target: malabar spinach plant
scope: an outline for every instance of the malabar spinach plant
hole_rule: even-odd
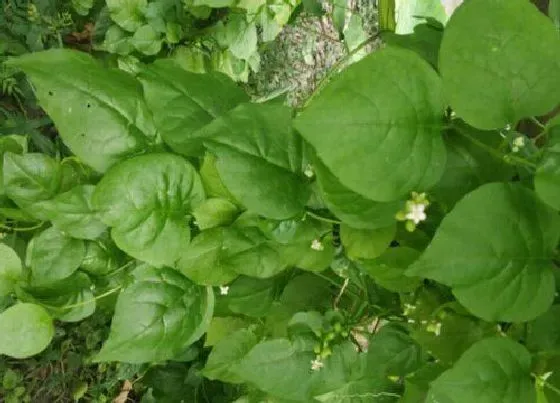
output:
[[[387,35],[389,45],[335,74],[329,74],[300,110],[291,110],[276,99],[256,104],[225,75],[188,73],[171,59],[140,66],[137,76],[104,66],[85,53],[58,49],[11,58],[9,65],[26,73],[41,105],[56,125],[61,139],[73,155],[62,159],[27,151],[25,136],[1,136],[1,209],[4,242],[0,247],[0,292],[5,308],[0,315],[0,353],[20,359],[45,350],[53,337],[53,321],[77,322],[101,308],[114,311],[109,337],[92,359],[98,362],[156,363],[183,357],[195,343],[209,354],[200,373],[208,379],[239,385],[237,403],[248,402],[555,402],[560,400],[560,308],[558,294],[560,219],[560,122],[554,111],[560,100],[560,40],[556,25],[526,0],[467,0],[457,9],[445,27],[430,20],[405,36]]]

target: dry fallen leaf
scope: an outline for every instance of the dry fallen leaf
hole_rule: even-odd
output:
[[[133,386],[131,382],[129,380],[125,380],[121,389],[121,391],[117,397],[113,400],[113,403],[125,403],[128,399],[128,395],[130,391],[131,391]]]

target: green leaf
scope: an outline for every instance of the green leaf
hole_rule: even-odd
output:
[[[176,267],[186,276],[197,284],[206,285],[213,285],[217,286],[229,283],[238,276],[234,266],[229,262],[229,258],[233,255],[251,247],[251,244],[247,245],[247,240],[237,231],[227,228],[214,228],[202,232],[194,238],[188,248],[184,249],[180,258],[177,263]]]
[[[106,68],[86,53],[62,49],[53,49],[45,52],[31,53],[9,61],[10,65],[20,68],[25,72],[35,88],[35,93],[40,105],[44,108],[54,122],[63,141],[78,158],[98,171],[104,172],[112,165],[126,156],[145,150],[149,143],[154,141],[155,129],[149,112],[144,102],[140,85],[132,76],[120,70]]]
[[[236,375],[241,379],[272,395],[297,401],[308,401],[309,385],[311,362],[314,358],[313,352],[298,352],[287,339],[278,339],[260,343],[253,347],[249,352],[233,370]]]
[[[451,365],[458,360],[463,353],[472,345],[486,337],[497,335],[497,329],[495,324],[491,323],[487,323],[470,316],[465,316],[452,312],[446,311],[431,320],[413,333],[414,339],[421,344],[424,349],[430,352],[433,357],[437,358],[440,363],[444,365]]]
[[[249,101],[247,95],[230,79],[226,76],[218,73],[204,74],[197,74],[186,71],[178,65],[169,60],[160,60],[155,63],[142,69],[139,78],[143,85],[146,101],[154,115],[154,122],[164,141],[175,151],[183,154],[196,156],[201,155],[203,151],[201,139],[194,136],[196,130],[204,126],[242,102]]]
[[[517,184],[492,183],[482,186],[465,196],[443,220],[430,244],[420,259],[408,269],[407,274],[429,278],[451,287],[458,301],[474,314],[488,321],[526,321],[534,318],[546,311],[553,301],[555,289],[553,269],[551,260],[560,236],[560,219],[554,211],[539,200],[533,192]]]
[[[367,366],[368,370],[393,376],[403,376],[416,370],[422,366],[425,360],[425,357],[419,344],[415,341],[399,327],[387,325],[381,328],[370,340],[367,355]]]
[[[558,0],[550,0],[549,2],[548,15],[554,23],[558,31],[559,29],[560,31],[560,1]]]
[[[3,159],[4,154],[8,152],[16,154],[21,154],[25,151],[27,151],[27,138],[23,136],[15,135],[6,135],[4,136],[0,136],[0,195],[2,195],[6,192],[4,191],[3,178]]]
[[[528,349],[533,352],[543,352],[556,354],[560,353],[560,324],[557,319],[560,314],[560,305],[552,305],[550,309],[528,324],[527,337],[526,344]]]
[[[209,325],[213,313],[214,297],[211,288],[197,286],[174,269],[166,268],[157,269],[148,267],[141,267],[134,271],[134,281],[119,296],[111,326],[110,334],[102,349],[95,358],[95,362],[110,361],[137,363],[168,360],[178,356],[191,344],[200,338]]]
[[[334,346],[332,354],[323,361],[324,367],[313,374],[311,392],[316,401],[332,403],[352,403],[356,402],[365,403],[370,401],[383,402],[392,402],[399,396],[395,387],[381,372],[367,370],[366,353],[357,352],[353,343],[346,341]]]
[[[205,337],[205,346],[215,346],[223,340],[228,339],[230,335],[241,329],[243,329],[250,325],[251,322],[243,318],[232,316],[228,316],[226,317],[214,317],[211,322]]]
[[[14,286],[20,279],[22,275],[22,267],[21,260],[13,249],[6,245],[0,243],[0,298],[7,296],[14,291]]]
[[[386,227],[373,230],[367,229],[358,229],[352,228],[346,225],[341,225],[340,230],[340,237],[348,257],[355,260],[362,259],[373,259],[384,253],[388,248],[396,233],[396,223]]]
[[[325,14],[325,10],[323,8],[321,1],[317,0],[302,0],[303,6],[306,13],[313,16],[320,17]]]
[[[73,188],[69,191],[58,195],[52,199],[39,203],[38,208],[42,210],[46,216],[50,219],[55,227],[71,237],[83,239],[96,239],[106,230],[106,226],[97,217],[97,213],[92,209],[91,200],[95,187],[90,185],[81,185]]]
[[[61,184],[61,171],[60,166],[56,161],[45,154],[34,153],[19,155],[8,152],[4,154],[3,173],[3,182],[6,195],[16,203],[21,208],[30,214],[40,219],[45,219],[44,214],[41,214],[41,210],[35,209],[37,202],[47,200],[56,195],[60,188]]]
[[[55,228],[51,227],[33,238],[28,245],[27,254],[27,263],[31,268],[31,280],[34,285],[46,285],[68,277],[74,273],[79,267],[85,255],[86,250],[84,241],[68,237]]]
[[[443,35],[443,30],[428,23],[424,23],[415,26],[413,33],[405,35],[399,35],[388,31],[382,33],[382,37],[385,42],[392,46],[398,46],[413,51],[433,66],[432,67],[437,68],[439,51],[440,46]]]
[[[407,34],[412,33],[415,27],[427,18],[432,18],[444,24],[447,20],[447,16],[441,0],[396,0],[395,4],[396,28],[396,34]]]
[[[535,190],[541,199],[557,210],[560,210],[560,124],[549,129],[549,137],[548,142],[538,166],[534,179]]]
[[[473,403],[471,402],[488,403],[502,402],[507,403],[535,403],[535,394],[531,377],[531,356],[525,348],[511,340],[503,337],[493,337],[481,341],[475,344],[463,354],[457,363],[449,370],[445,372],[432,383],[426,402]]]
[[[344,29],[346,16],[347,6],[347,0],[331,0],[332,6],[332,16],[333,24],[340,36],[342,34]]]
[[[65,322],[77,322],[93,314],[96,308],[96,300],[92,291],[92,282],[86,274],[81,272],[76,272],[71,276],[66,278],[61,281],[53,282],[46,285],[26,287],[25,291],[31,302],[43,305],[53,318]]]
[[[236,0],[193,0],[193,6],[197,7],[201,6],[205,6],[215,8],[229,7],[234,5],[235,1]]]
[[[389,202],[378,202],[368,199],[361,195],[350,190],[346,187],[316,158],[314,165],[321,196],[328,208],[341,220],[346,224],[358,229],[375,229],[387,227],[395,222],[395,215],[405,203],[401,201]]]
[[[257,29],[255,24],[251,22],[247,22],[245,15],[241,14],[233,14],[228,21],[225,27],[226,31],[226,35],[229,51],[236,57],[243,60],[248,60],[252,55],[258,51],[257,46],[258,39],[257,36]]]
[[[202,136],[206,139],[205,144],[217,158],[217,168],[222,180],[231,193],[246,206],[249,211],[274,219],[286,219],[301,213],[310,193],[309,188],[301,173],[302,165],[302,141],[291,129],[291,110],[283,105],[257,104],[243,104],[228,112],[228,114],[216,119],[199,131],[198,135]]]
[[[225,199],[215,198],[209,198],[197,207],[193,212],[197,225],[202,231],[211,228],[231,224],[237,216],[239,211],[236,205]]]
[[[405,269],[419,257],[420,253],[414,249],[406,247],[396,247],[387,249],[382,255],[372,260],[364,260],[358,263],[360,268],[374,279],[377,284],[393,292],[410,292],[415,290],[420,284],[419,278],[409,277],[405,276]]]
[[[134,48],[131,42],[129,34],[124,31],[117,25],[111,25],[107,30],[105,34],[105,38],[104,42],[100,46],[100,48],[110,53],[115,53],[121,55],[127,55],[133,52]]]
[[[439,363],[428,363],[413,374],[406,377],[404,382],[405,386],[404,393],[398,403],[426,403],[426,396],[428,392],[430,383],[434,380],[447,368]]]
[[[478,131],[460,122],[455,122],[456,127],[454,131],[450,131],[444,138],[447,151],[447,165],[444,173],[440,181],[430,192],[437,201],[443,204],[446,211],[450,210],[463,196],[483,184],[496,181],[508,181],[513,177],[514,173],[513,167],[473,142],[476,141],[493,149],[498,149],[503,139],[497,132]]]
[[[473,126],[482,129],[502,128],[508,124],[515,125],[521,118],[546,114],[557,105],[560,82],[552,72],[560,70],[560,54],[557,50],[560,45],[558,32],[548,18],[539,12],[536,7],[526,0],[469,0],[456,10],[445,29],[440,51],[440,69],[446,95],[457,115]],[[473,35],[473,29],[480,32],[485,35]]]
[[[228,283],[241,274],[253,277],[263,278],[270,277],[280,272],[286,267],[281,260],[276,249],[257,228],[247,228],[243,229],[231,228],[215,228],[203,232],[196,237],[188,248],[184,250],[176,267],[192,280],[199,284],[208,285],[221,285]]]
[[[119,268],[121,262],[124,254],[111,242],[100,240],[96,240],[98,241],[86,242],[86,253],[81,263],[80,268],[90,274],[96,276],[103,276]]]
[[[138,28],[130,40],[130,42],[135,48],[135,49],[144,54],[149,56],[156,55],[161,49],[162,41],[161,34],[155,31],[151,25],[144,25]]]
[[[414,190],[419,191],[436,183],[442,175],[445,163],[445,149],[440,133],[445,103],[439,78],[430,66],[415,54],[407,50],[388,48],[376,52],[349,67],[332,80],[312,101],[295,121],[295,126],[316,150],[318,156],[345,187],[375,201],[390,201],[399,199]]]
[[[236,374],[234,370],[235,366],[243,359],[258,342],[258,338],[252,330],[248,329],[241,329],[236,331],[224,338],[213,347],[203,371],[204,376],[212,380],[220,380],[224,382],[235,383],[243,383],[243,378]]]
[[[98,211],[100,219],[107,225],[112,227],[111,235],[118,247],[132,256],[156,266],[173,265],[189,242],[190,236],[187,214],[205,198],[200,180],[194,168],[184,159],[175,155],[162,153],[143,155],[129,159],[113,167],[102,179],[96,187],[92,200],[94,208]]]
[[[19,303],[0,313],[0,353],[14,358],[21,359],[29,357],[37,354],[44,350],[50,343],[54,335],[54,328],[52,320],[47,311],[43,308],[37,305],[28,303]]]
[[[219,298],[218,302],[228,309],[231,312],[251,317],[258,317],[265,316],[271,308],[274,298],[274,279],[259,279],[243,276],[239,276],[229,287],[228,294]]]
[[[143,14],[147,6],[147,0],[107,0],[106,3],[113,21],[127,31],[132,32],[136,31],[144,22],[144,18]]]

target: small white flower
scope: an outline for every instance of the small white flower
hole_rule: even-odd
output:
[[[317,371],[324,367],[324,363],[319,357],[311,361],[311,368],[313,371]]]
[[[306,177],[311,178],[315,175],[314,170],[312,165],[308,164],[305,168],[303,173]]]
[[[324,250],[324,246],[322,242],[320,240],[316,239],[312,240],[311,249],[318,251],[322,251]]]
[[[220,288],[220,295],[227,295],[229,291],[229,286],[222,286],[218,287]]]
[[[424,221],[427,217],[425,211],[425,207],[427,207],[423,204],[416,204],[416,203],[411,205],[409,210],[407,214],[406,215],[406,219],[414,222],[414,224],[418,224],[419,222]]]
[[[515,138],[512,143],[512,151],[515,153],[525,146],[525,139],[523,136],[519,136]]]
[[[441,322],[436,322],[434,323],[430,323],[426,328],[427,331],[433,333],[437,336],[439,336],[441,333],[441,326],[442,326]]]
[[[523,147],[525,144],[525,138],[522,136],[517,136],[513,141],[513,145],[519,147]]]

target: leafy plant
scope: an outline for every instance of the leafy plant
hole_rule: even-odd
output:
[[[54,123],[71,156],[51,156],[27,150],[25,139],[14,135],[0,141],[4,243],[0,249],[0,296],[5,300],[0,318],[0,353],[17,359],[43,352],[53,337],[53,322],[78,322],[101,310],[113,316],[108,336],[91,361],[150,364],[151,389],[144,399],[172,396],[195,402],[207,384],[217,401],[256,402],[508,402],[554,402],[560,398],[557,277],[560,233],[558,148],[560,121],[552,117],[560,99],[560,39],[554,23],[525,0],[469,0],[458,8],[445,27],[430,20],[403,36],[388,35],[388,46],[325,78],[301,109],[292,111],[276,99],[254,103],[232,82],[219,73],[201,75],[185,70],[175,59],[137,65],[134,74],[108,67],[82,52],[56,49],[10,58],[8,67],[22,70],[33,85],[38,101]],[[113,20],[138,33],[147,15],[110,6]],[[165,389],[157,379],[183,379],[177,389]],[[205,6],[230,7],[230,2],[215,1]],[[348,60],[373,39],[365,38]],[[11,391],[16,377],[7,375]],[[529,121],[533,131],[523,131]]]
[[[301,0],[276,0],[272,1],[258,0],[163,0],[152,1],[142,0],[107,0],[107,7],[113,24],[107,29],[103,43],[99,44],[98,49],[124,56],[134,54],[138,54],[145,57],[160,54],[164,48],[188,70],[193,72],[220,71],[239,81],[247,81],[250,71],[258,71],[260,66],[258,43],[274,40],[299,4]]]

